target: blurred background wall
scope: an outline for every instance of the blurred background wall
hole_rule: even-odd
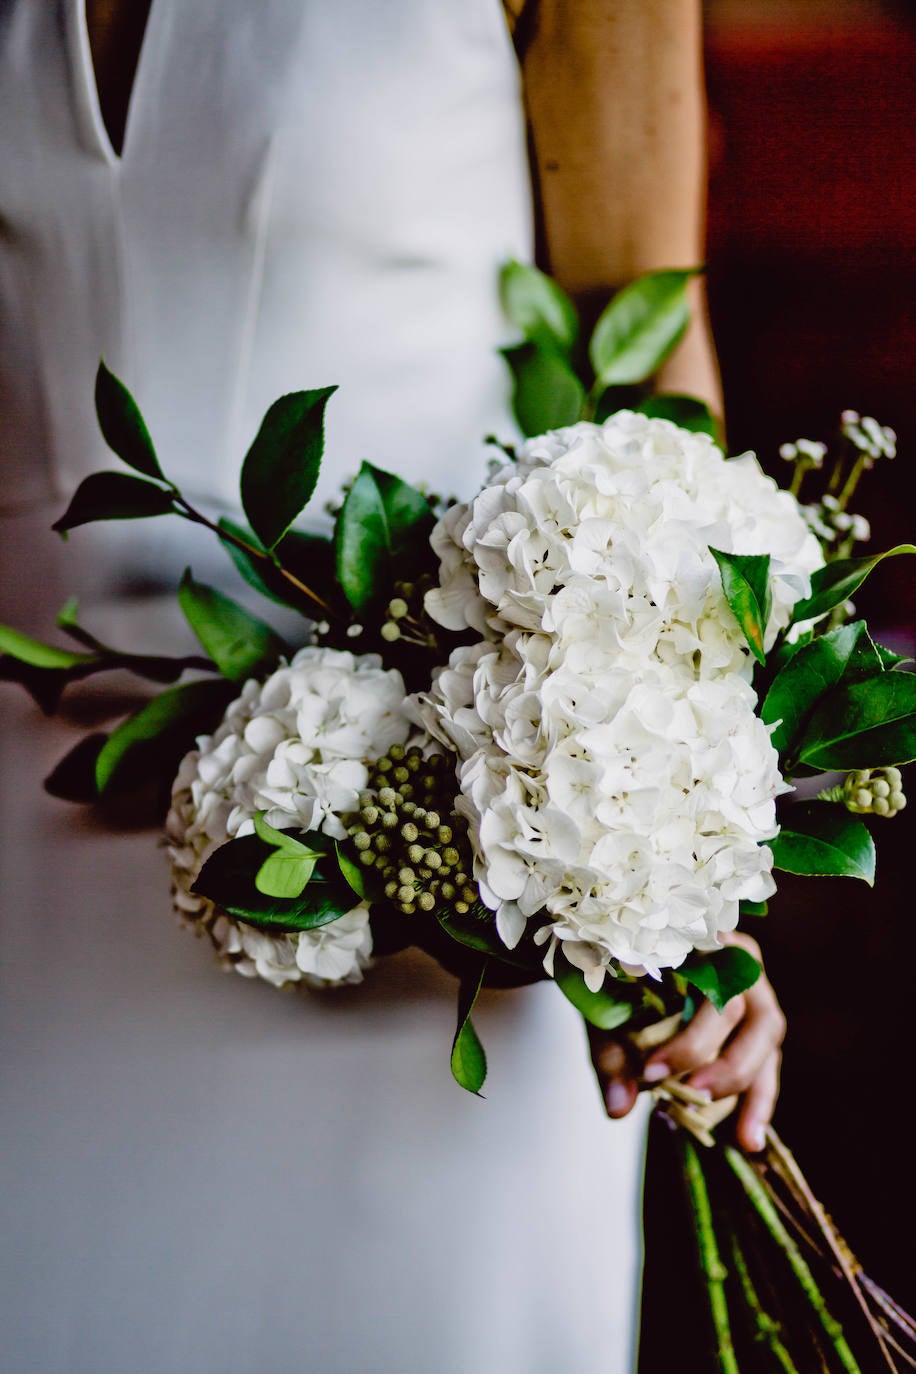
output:
[[[868,475],[853,505],[872,522],[872,551],[916,537],[916,6],[863,0],[706,0],[707,72],[711,121],[708,274],[711,309],[723,367],[730,452],[752,447],[779,478],[778,443],[801,436],[826,439],[835,431],[841,409],[853,407],[898,430],[900,454]],[[868,1270],[913,1310],[916,1305],[913,1161],[908,1075],[916,1001],[916,912],[912,877],[916,846],[916,792],[899,820],[875,823],[879,874],[875,890],[845,879],[809,884],[783,879],[762,931],[771,971],[789,1018],[783,1093],[776,1124]],[[901,559],[882,568],[855,600],[877,637],[915,651],[916,560]]]

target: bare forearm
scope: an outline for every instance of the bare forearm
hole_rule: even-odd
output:
[[[665,267],[699,265],[704,259],[705,187],[705,104],[702,68],[702,26],[699,0],[539,0],[533,34],[523,64],[545,265],[591,316],[615,289],[642,272]],[[701,286],[695,291],[696,323],[661,379],[666,389],[691,390],[721,410],[718,373],[707,325]]]

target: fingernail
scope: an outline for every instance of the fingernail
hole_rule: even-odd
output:
[[[669,1066],[662,1062],[657,1061],[648,1063],[643,1072],[643,1078],[646,1083],[657,1083],[670,1076],[671,1071]]]
[[[620,1115],[626,1113],[630,1105],[630,1092],[623,1083],[615,1081],[608,1085],[605,1098],[608,1111],[611,1115]]]
[[[619,1074],[624,1068],[626,1064],[626,1056],[623,1047],[617,1043],[613,1043],[606,1046],[599,1052],[597,1061],[599,1067],[605,1074],[612,1075]]]
[[[765,1145],[765,1131],[762,1125],[754,1125],[749,1128],[747,1133],[752,1147],[755,1151],[762,1151]]]

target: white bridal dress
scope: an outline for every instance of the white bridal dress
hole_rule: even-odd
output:
[[[604,1119],[577,1016],[552,985],[487,997],[476,1019],[492,1066],[484,1102],[462,1092],[448,1074],[455,989],[428,961],[386,960],[356,990],[291,996],[223,972],[170,915],[165,858],[152,831],[115,825],[44,796],[40,778],[104,712],[105,683],[77,690],[65,721],[47,722],[17,688],[2,684],[2,843],[2,1345],[6,1374],[629,1374],[634,1360],[643,1114],[616,1124]],[[202,579],[234,579],[224,553],[173,517],[75,531],[65,545],[47,529],[79,477],[117,463],[97,437],[90,398],[99,355],[135,390],[168,473],[212,507],[235,505],[238,464],[265,408],[282,391],[340,383],[329,409],[327,458],[316,510],[365,457],[440,490],[470,493],[483,475],[487,431],[510,435],[495,276],[501,259],[531,255],[529,194],[517,67],[497,0],[153,0],[119,157],[101,121],[82,0],[4,0],[0,7],[0,397],[3,621],[53,637],[53,614],[75,592],[87,626],[133,648],[179,643],[162,596],[187,562]]]

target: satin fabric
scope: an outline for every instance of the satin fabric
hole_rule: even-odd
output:
[[[1,683],[2,1014],[4,1361],[11,1374],[190,1374],[306,1370],[313,1374],[623,1374],[633,1368],[643,1120],[604,1120],[578,1017],[552,985],[485,997],[476,1022],[491,1059],[485,1101],[461,1093],[447,1071],[456,989],[429,961],[413,954],[381,962],[358,989],[290,996],[218,971],[208,948],[179,929],[169,911],[166,864],[152,831],[132,827],[131,816],[77,813],[41,794],[40,779],[63,751],[138,687],[120,680],[81,687],[60,721],[46,722],[21,693]],[[441,491],[471,492],[484,475],[486,432],[512,438],[495,279],[506,256],[531,257],[531,223],[518,73],[497,1],[153,0],[130,107],[123,156],[115,156],[101,122],[81,3],[8,0],[0,12],[0,495],[9,508],[0,539],[3,621],[46,632],[66,595],[77,592],[89,628],[127,648],[184,648],[188,632],[162,594],[184,566],[235,590],[226,556],[200,532],[166,519],[76,530],[65,547],[48,528],[76,480],[100,466],[117,467],[95,432],[91,383],[100,354],[135,389],[167,472],[214,509],[235,505],[238,465],[265,407],[283,390],[340,383],[328,411],[327,453],[314,517],[364,457]]]

